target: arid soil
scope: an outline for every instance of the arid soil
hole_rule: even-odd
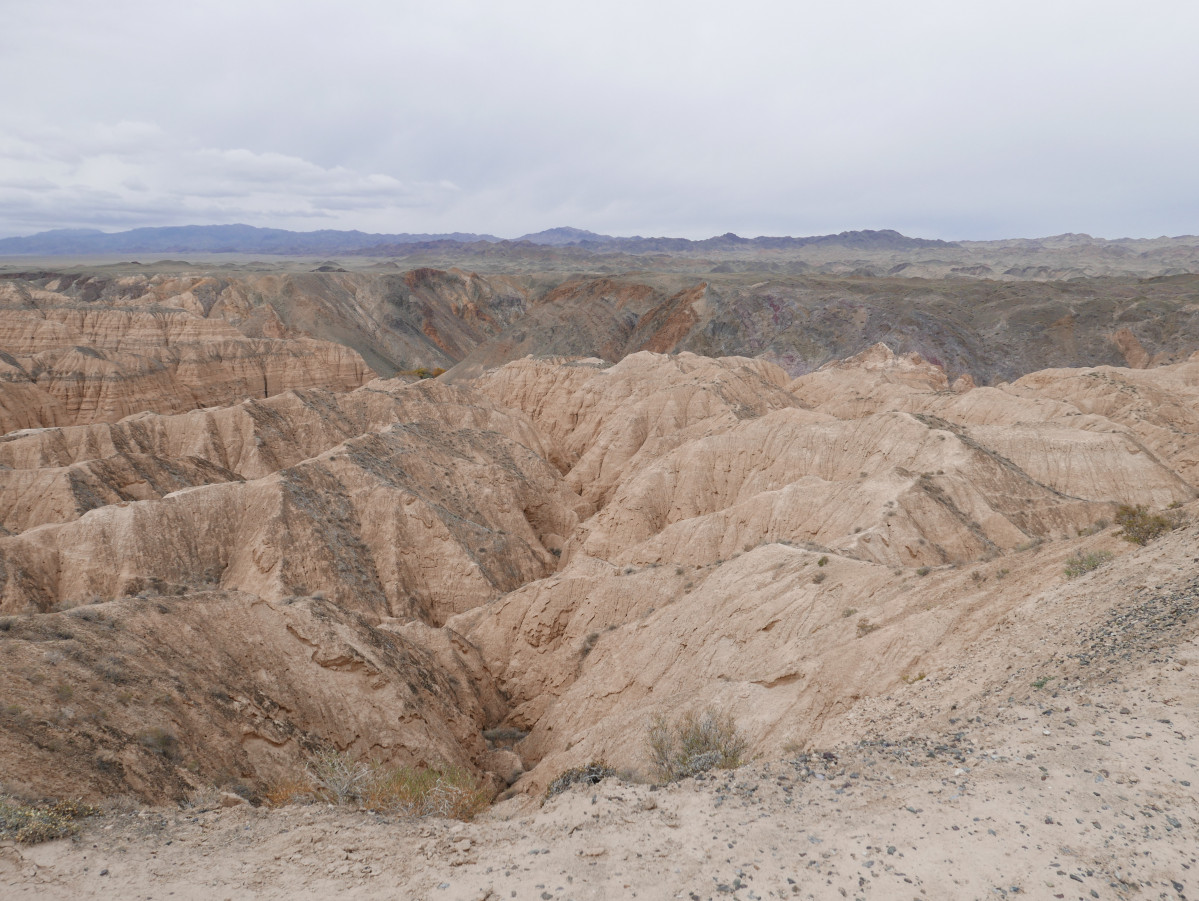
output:
[[[36,847],[0,846],[0,883],[12,899],[93,897],[482,899],[489,898],[984,898],[1020,895],[1049,898],[1185,898],[1195,893],[1199,823],[1197,704],[1199,564],[1180,572],[1169,562],[1183,543],[1194,550],[1194,533],[1133,554],[1122,574],[1029,602],[1001,635],[988,637],[985,664],[930,676],[868,706],[856,719],[866,738],[790,754],[662,787],[614,779],[571,789],[546,801],[520,797],[497,805],[476,822],[410,821],[328,807],[118,809],[89,823],[79,836]],[[1081,605],[1079,597],[1098,591],[1117,603]]]
[[[1123,364],[1027,369],[996,383],[879,342],[795,376],[762,346],[750,356],[707,356],[680,348],[711,325],[712,289],[659,278],[498,285],[428,270],[399,276],[428,342],[465,322],[454,354],[507,341],[526,322],[610,357],[532,354],[515,341],[494,366],[475,360],[437,379],[377,378],[366,362],[384,352],[329,325],[382,317],[395,300],[357,307],[344,274],[345,297],[277,306],[299,283],[240,282],[8,280],[0,321],[11,378],[0,383],[0,407],[15,423],[0,443],[0,791],[13,798],[81,797],[109,808],[75,837],[36,847],[0,844],[0,895],[13,896],[549,898],[682,897],[1183,897],[1193,892],[1199,589],[1199,355],[1185,344],[1194,301],[1172,280],[1176,318],[1169,352],[1149,349],[1116,312],[1030,327],[1006,318],[1007,342],[1118,353]],[[318,805],[262,806],[325,750],[385,766],[460,767],[497,801],[472,824],[417,820]],[[731,716],[750,747],[746,767],[655,787],[645,742],[653,718],[709,709]],[[546,799],[546,788],[561,772],[602,759],[621,775]],[[1115,520],[1122,504],[1166,517],[1143,547],[1125,541]],[[505,322],[494,305],[521,292],[523,307]],[[576,302],[587,320],[538,313]],[[737,301],[760,312],[768,300],[752,290]],[[1165,308],[1132,298],[1147,323]],[[438,306],[452,283],[462,303]],[[604,323],[642,335],[632,344]]]

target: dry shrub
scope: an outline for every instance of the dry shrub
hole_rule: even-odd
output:
[[[1122,526],[1118,535],[1131,543],[1143,546],[1168,531],[1179,528],[1186,524],[1186,517],[1181,511],[1169,510],[1163,513],[1151,513],[1145,505],[1120,505],[1114,517],[1117,525]]]
[[[334,750],[326,750],[317,754],[306,766],[305,771],[318,797],[338,805],[361,802],[375,777],[375,766],[365,761],[355,761],[347,753]]]
[[[646,742],[651,765],[662,781],[674,781],[714,769],[732,769],[741,764],[748,749],[748,742],[740,733],[731,714],[719,714],[710,708],[698,714],[689,710],[672,723],[660,713],[650,721]]]
[[[470,771],[455,767],[425,769],[403,767],[389,770],[376,770],[376,778],[363,801],[369,809],[384,810],[412,817],[437,817],[469,820],[488,806],[491,794]]]
[[[877,624],[871,623],[867,617],[861,617],[857,624],[857,637],[861,638],[876,631],[881,627]]]
[[[604,779],[618,775],[615,770],[602,759],[592,761],[585,766],[568,769],[562,773],[550,783],[546,790],[546,798],[562,793],[575,784],[589,785],[596,785]]]
[[[1095,570],[1112,558],[1113,554],[1109,551],[1100,550],[1087,553],[1077,552],[1067,560],[1064,569],[1065,578],[1072,579]]]
[[[355,760],[344,752],[325,750],[309,760],[302,775],[286,777],[271,784],[266,791],[266,799],[274,806],[320,800],[339,805],[353,805],[414,817],[440,817],[468,820],[487,807],[492,797],[488,788],[469,771],[462,768],[447,766],[435,768],[389,767],[372,762]]]
[[[298,775],[290,774],[268,784],[263,795],[266,802],[273,807],[280,807],[291,804],[302,803],[309,803],[316,800],[316,788],[307,775]]]
[[[78,820],[98,814],[100,810],[77,800],[68,800],[39,804],[24,804],[11,799],[0,798],[0,839],[11,839],[20,843],[33,844],[69,836],[78,830]]]

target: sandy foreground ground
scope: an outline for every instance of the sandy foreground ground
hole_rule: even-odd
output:
[[[138,898],[150,899],[374,898],[441,899],[794,898],[965,899],[1011,897],[1087,899],[1199,897],[1199,643],[1193,638],[1075,686],[982,702],[949,722],[951,731],[916,738],[867,740],[661,787],[610,780],[594,786],[577,786],[541,805],[521,797],[498,805],[477,822],[410,821],[325,806],[207,810],[147,809],[112,813],[92,820],[74,837],[33,847],[0,845],[0,896],[6,899]]]

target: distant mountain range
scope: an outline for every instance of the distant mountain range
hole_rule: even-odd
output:
[[[90,229],[68,229],[47,231],[30,236],[0,239],[0,255],[83,255],[123,253],[251,253],[293,255],[317,255],[355,252],[382,244],[413,244],[445,240],[463,243],[500,240],[494,236],[458,233],[444,234],[371,234],[358,231],[321,230],[310,232],[298,232],[236,224],[232,225],[142,228],[116,233],[107,233]]]
[[[141,228],[112,234],[90,229],[51,230],[30,236],[0,239],[0,255],[73,255],[208,253],[240,253],[274,255],[321,255],[346,254],[390,256],[412,249],[412,245],[485,244],[514,245],[528,244],[552,247],[573,247],[592,252],[663,253],[791,249],[820,244],[881,250],[957,246],[945,241],[910,238],[892,230],[843,232],[836,235],[805,237],[766,237],[746,238],[730,233],[702,240],[664,237],[616,237],[570,227],[553,228],[508,241],[489,234],[458,233],[436,234],[383,234],[330,230],[300,232],[236,225]]]

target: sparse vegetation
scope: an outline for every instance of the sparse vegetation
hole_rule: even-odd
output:
[[[525,738],[528,733],[523,730],[512,727],[497,727],[495,728],[483,730],[482,735],[485,740],[495,743],[503,743],[512,744]]]
[[[1077,552],[1067,560],[1064,570],[1065,577],[1069,579],[1076,578],[1097,569],[1112,558],[1113,554],[1109,551],[1100,550],[1086,553]]]
[[[817,564],[819,567],[823,567],[827,565],[830,559],[826,556],[822,556],[817,560]]]
[[[305,771],[316,795],[337,805],[342,805],[361,802],[369,790],[374,774],[373,766],[365,761],[356,761],[346,753],[330,749],[317,754],[306,765]]]
[[[731,714],[720,714],[710,708],[700,713],[688,711],[672,722],[662,715],[656,716],[649,725],[646,744],[652,768],[662,781],[675,781],[714,769],[730,769],[741,765],[748,749],[748,742],[739,731]]]
[[[178,752],[178,740],[174,733],[167,729],[160,727],[155,727],[139,735],[139,743],[154,752],[161,754],[169,759],[174,759]]]
[[[1120,505],[1115,515],[1115,522],[1122,528],[1118,535],[1133,544],[1143,546],[1167,532],[1185,525],[1186,518],[1175,509],[1169,509],[1164,513],[1151,513],[1145,505]]]
[[[580,650],[581,656],[586,657],[593,649],[599,637],[599,633],[592,631],[586,636]]]
[[[311,758],[302,775],[294,775],[278,780],[268,787],[264,797],[274,806],[318,800],[341,805],[352,805],[414,817],[433,816],[468,820],[486,807],[491,799],[489,791],[473,774],[463,768],[448,766],[434,768],[388,767],[371,761],[355,760],[346,752],[327,750]]]
[[[546,799],[563,792],[575,784],[587,785],[594,785],[606,778],[617,776],[616,770],[611,768],[603,759],[593,761],[582,767],[577,767],[566,770],[551,782],[547,787],[545,795]]]
[[[922,566],[916,569],[916,574],[921,577],[926,576],[931,572],[931,568],[928,566]]]
[[[880,625],[872,623],[865,617],[861,617],[857,624],[857,637],[861,638],[879,629]]]
[[[469,820],[487,807],[492,797],[481,782],[469,771],[456,767],[444,767],[427,769],[407,767],[392,769],[375,767],[374,777],[363,803],[370,809],[388,811],[411,817],[438,817]]]
[[[34,804],[22,803],[10,798],[0,797],[0,838],[26,844],[39,843],[68,836],[78,831],[78,821],[99,813],[98,809],[77,800],[62,800],[54,802]]]
[[[814,574],[812,578],[812,582],[816,584],[820,584],[827,578],[827,574],[822,571]]]

